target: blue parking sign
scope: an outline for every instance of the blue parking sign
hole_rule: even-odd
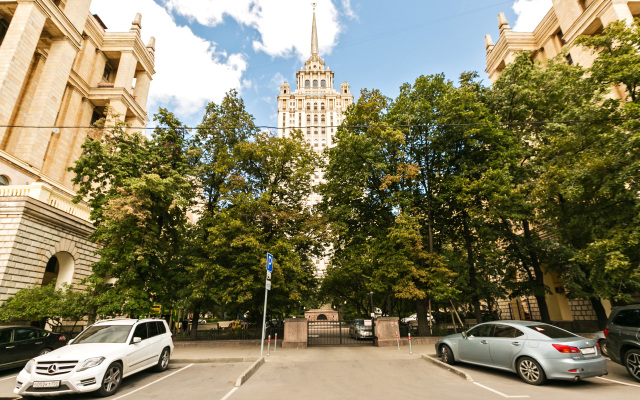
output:
[[[273,255],[267,253],[267,270],[268,272],[272,272],[273,268]]]

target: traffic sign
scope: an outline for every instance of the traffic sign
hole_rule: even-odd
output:
[[[270,290],[271,288],[271,282],[272,281],[268,280],[266,282],[266,290]]]
[[[267,253],[267,270],[268,272],[272,272],[273,268],[273,255]]]
[[[273,274],[269,271],[267,271],[267,278],[265,279],[270,280],[271,280],[271,274]]]

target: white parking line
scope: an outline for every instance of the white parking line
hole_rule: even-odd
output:
[[[507,395],[496,390],[486,386],[474,381],[473,383],[478,386],[495,393],[505,398],[528,398],[531,396],[525,395]]]
[[[6,377],[1,379],[0,380],[1,381],[12,379],[17,377],[19,375],[15,375],[15,376]]]
[[[231,389],[221,400],[225,400],[229,398],[238,388],[239,387],[235,387]]]
[[[122,395],[118,397],[113,399],[114,400],[118,400],[136,392],[148,387],[173,375],[174,375],[194,365],[195,364],[190,364],[168,375],[162,377],[148,384],[137,389]]]
[[[619,384],[635,387],[639,387],[640,389],[640,385],[627,383],[626,382],[618,381],[606,378],[600,377],[596,377],[599,379],[609,381],[609,382],[613,382]]]

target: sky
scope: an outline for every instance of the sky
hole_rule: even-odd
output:
[[[147,106],[150,120],[160,107],[168,108],[187,126],[196,126],[201,122],[206,104],[213,102],[218,104],[230,89],[236,89],[244,100],[247,111],[253,115],[258,126],[277,126],[277,96],[284,80],[295,86],[295,74],[310,55],[312,18],[313,14],[312,0],[92,0],[91,12],[100,16],[110,32],[128,31],[137,12],[142,14],[142,39],[147,44],[151,36],[156,38],[155,69]],[[551,0],[315,0],[320,55],[335,75],[335,88],[346,80],[357,100],[361,89],[378,89],[386,96],[395,98],[401,85],[406,82],[413,83],[418,76],[442,73],[454,82],[463,71],[477,71],[485,84],[490,85],[486,73],[484,36],[489,33],[495,42],[499,38],[497,16],[503,11],[513,31],[532,31],[552,6]]]

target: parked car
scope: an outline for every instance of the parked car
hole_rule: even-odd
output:
[[[373,333],[371,321],[368,321],[368,325],[363,319],[359,319],[361,320],[356,320],[351,323],[349,329],[349,336],[358,340],[361,339],[372,339]]]
[[[412,322],[413,321],[417,321],[417,313],[414,313],[409,316],[401,319],[400,322],[404,324],[408,324]],[[426,314],[427,318],[427,322],[430,320],[432,320],[432,324],[434,324],[436,323],[434,318],[428,313]]]
[[[168,367],[170,356],[173,350],[173,341],[166,321],[159,319],[114,319],[101,321],[90,326],[82,332],[66,346],[30,360],[17,377],[14,393],[24,396],[46,396],[97,391],[102,396],[112,395],[118,390],[123,378],[151,367],[158,371],[164,371]]]
[[[0,328],[0,369],[5,369],[23,366],[33,357],[44,354],[61,347],[67,344],[65,336],[37,328],[26,326],[6,326]]]
[[[581,337],[563,329],[547,324],[528,321],[493,321],[477,325],[465,332],[447,336],[436,342],[436,352],[443,362],[450,364],[457,362],[465,362],[515,372],[527,383],[537,385],[543,384],[547,379],[576,380],[607,375],[606,360],[602,355],[595,340]]]
[[[604,331],[598,331],[593,334],[593,337],[597,342],[599,344],[602,355],[606,357],[609,357],[607,350],[607,344],[606,335],[605,337]]]
[[[606,336],[608,353],[611,360],[626,367],[628,372],[635,380],[640,381],[640,305],[628,305],[630,306],[613,307],[605,328],[604,333]]]

